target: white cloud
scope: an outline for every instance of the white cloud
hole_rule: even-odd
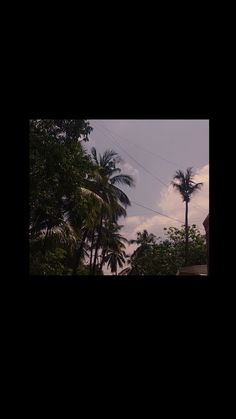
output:
[[[130,225],[142,223],[140,222],[145,219],[145,216],[129,216],[125,218],[124,223],[124,224],[128,226]]]
[[[150,233],[152,233],[158,236],[163,236],[163,228],[167,226],[174,226],[179,227],[182,225],[176,221],[168,219],[167,218],[160,215],[153,215],[155,216],[147,217],[147,218],[144,222],[140,224],[134,229],[134,233],[137,233],[138,231],[142,231],[145,229]]]

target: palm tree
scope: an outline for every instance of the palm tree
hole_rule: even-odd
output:
[[[118,264],[120,268],[122,268],[125,262],[126,254],[124,250],[125,246],[123,243],[117,243],[113,248],[113,249],[108,250],[108,252],[105,258],[105,260],[108,264],[108,268],[110,265],[111,271],[111,272],[117,274]]]
[[[120,272],[120,275],[143,275],[142,269],[140,269],[140,266],[138,267],[136,262],[144,255],[145,251],[155,244],[156,242],[156,237],[155,235],[151,233],[149,234],[147,230],[143,230],[143,232],[137,232],[137,239],[135,240],[131,240],[129,241],[130,245],[135,243],[139,245],[128,260],[128,262],[129,266]]]
[[[69,197],[64,197],[63,202],[63,214],[65,219],[73,229],[76,239],[73,273],[75,275],[80,265],[81,261],[86,254],[85,250],[86,242],[90,241],[90,273],[95,274],[98,257],[98,251],[101,246],[101,241],[102,229],[107,222],[115,224],[119,216],[126,216],[126,207],[131,204],[127,196],[117,185],[122,184],[130,186],[134,186],[134,182],[131,176],[120,173],[121,169],[116,166],[121,160],[117,153],[111,150],[108,150],[98,158],[94,147],[91,151],[93,163],[93,168],[83,181],[83,187],[77,187],[77,193]],[[102,261],[100,268],[104,262],[104,258],[107,251],[107,247]]]
[[[74,270],[74,275],[78,268],[81,257],[85,254],[83,248],[87,235],[87,231],[84,224],[86,210],[83,209],[85,202],[87,206],[91,202],[93,207],[99,207],[100,204],[106,205],[102,198],[93,189],[93,183],[84,181],[85,185],[84,187],[77,187],[77,193],[69,197],[64,196],[61,200],[58,200],[57,205],[48,211],[40,208],[32,209],[30,215],[30,243],[34,245],[40,246],[42,255],[46,254],[48,246],[52,240],[53,237],[61,240],[67,246],[69,237],[69,243],[73,243],[73,247],[75,255]],[[73,248],[69,246],[71,250]]]
[[[106,206],[106,204],[96,191],[94,189],[94,184],[87,180],[86,183],[86,187],[78,188],[78,195],[64,200],[64,215],[76,233],[77,241],[74,257],[73,275],[76,275],[79,266],[82,259],[85,254],[84,249],[87,238],[93,226],[92,221],[96,218],[95,215],[96,210],[102,205]],[[89,210],[90,217],[88,217],[88,208]]]
[[[95,183],[97,192],[102,198],[106,205],[101,204],[101,213],[100,220],[97,232],[97,238],[95,248],[93,267],[93,275],[95,272],[102,231],[104,221],[109,220],[116,223],[119,216],[126,216],[126,209],[128,205],[131,205],[129,198],[117,185],[126,185],[131,187],[134,186],[134,181],[132,177],[125,174],[121,174],[121,169],[116,166],[117,164],[121,162],[121,159],[115,151],[111,150],[106,150],[103,155],[100,154],[98,158],[96,150],[93,146],[91,150],[92,157],[94,165],[94,170],[91,179]]]
[[[143,230],[143,232],[138,232],[137,235],[137,239],[135,240],[130,240],[130,244],[137,243],[139,246],[135,251],[134,253],[139,255],[139,256],[145,251],[148,246],[155,244],[156,235],[155,237],[155,235],[151,233],[149,234],[147,230]]]
[[[124,244],[128,243],[128,240],[119,233],[119,232],[123,226],[116,223],[112,223],[108,221],[108,223],[106,223],[102,229],[101,236],[101,244],[102,250],[101,255],[100,270],[102,270],[104,263],[107,261],[106,256],[112,252],[113,250],[119,248],[117,247],[124,248]]]
[[[155,242],[155,235],[151,233],[149,234],[147,230],[143,230],[143,232],[138,232],[137,235],[137,239],[135,240],[131,240],[130,243],[136,243],[142,246],[150,244],[154,244]]]
[[[185,266],[187,266],[188,262],[188,205],[190,201],[190,197],[199,190],[200,190],[203,184],[202,182],[196,184],[193,180],[194,175],[193,170],[192,168],[187,168],[186,173],[185,173],[181,170],[176,171],[176,173],[174,176],[174,180],[177,180],[178,182],[171,181],[173,187],[181,194],[182,198],[185,203]]]
[[[156,243],[156,237],[155,235],[151,233],[149,234],[147,230],[143,230],[143,232],[137,232],[137,239],[135,240],[130,240],[131,244],[135,243],[139,245],[133,253],[129,261],[129,263],[131,266],[130,271],[126,272],[130,275],[143,275],[143,273],[142,269],[138,263],[137,265],[137,263],[142,256],[144,256],[145,252],[152,246]]]

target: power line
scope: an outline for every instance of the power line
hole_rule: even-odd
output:
[[[134,201],[131,201],[131,203],[132,203],[143,208],[147,209],[160,215],[173,220],[178,222],[182,224],[183,226],[184,224],[184,222],[174,218],[161,213],[157,211],[152,209],[152,208],[147,207]],[[195,219],[195,223],[191,223],[194,224],[199,223],[200,220],[196,221]]]
[[[169,186],[165,183],[151,172],[147,169],[133,157],[121,146],[118,142],[118,140],[112,140],[106,133],[102,133],[102,134],[107,136],[111,141],[125,153],[134,161],[144,170],[150,175],[164,185],[164,186],[168,187]],[[105,126],[104,129],[106,129]],[[113,136],[114,138],[114,135]]]
[[[183,223],[183,222],[179,220],[161,213],[148,207],[146,207],[141,204],[136,203],[135,201],[130,201],[134,204],[149,210],[156,213],[160,215],[168,218],[181,223],[182,225]],[[146,171],[150,174],[156,178],[155,175],[154,175],[150,172],[143,166],[131,156],[130,155],[126,150],[122,150],[132,159]],[[122,149],[124,147],[119,146],[115,141],[111,139],[112,142],[116,144],[116,146]],[[168,185],[167,185],[159,179],[158,178],[156,179],[165,185],[163,186],[167,186],[168,188]],[[109,137],[108,137],[109,139],[111,138]]]
[[[137,164],[150,175],[159,182],[163,184],[164,186],[168,188],[170,186],[164,182],[159,178],[147,169],[139,162],[124,149],[120,144],[115,136],[121,138],[125,139],[124,137],[118,136],[120,135],[114,133],[109,129],[102,125],[98,124],[99,126],[97,127],[103,135],[106,135],[109,140],[110,140],[119,148],[131,158]],[[207,209],[205,209],[196,204],[192,204],[193,207],[197,208],[196,205],[203,211],[207,211]],[[144,149],[144,148],[135,144],[133,144],[133,145],[143,149],[148,152],[154,155],[156,155],[156,154]],[[99,127],[111,133],[109,137],[107,133],[102,132],[99,128]],[[159,157],[168,162],[175,165],[177,167],[178,167],[176,164],[160,156]],[[111,134],[114,139],[110,138]],[[97,121],[95,125],[96,126],[97,125]]]
[[[177,221],[181,223],[182,224],[184,224],[183,221],[181,221],[172,217],[168,216],[157,211],[145,206],[134,201],[130,201],[134,204],[149,210],[154,212],[162,216],[166,217],[175,221]]]
[[[170,186],[168,185],[156,176],[147,169],[144,166],[131,156],[130,155],[126,150],[122,150],[133,160],[149,174],[160,182],[165,186],[168,188]],[[152,152],[152,151],[145,149],[145,148],[133,143],[132,145],[141,149],[142,149],[148,153],[149,153],[175,166],[175,167],[179,167],[183,170],[180,166],[170,160],[167,159],[163,157],[162,156]],[[98,124],[99,126],[105,130],[110,132],[114,139],[114,135],[124,140],[129,141],[128,139],[123,137],[118,134],[116,134],[106,127],[104,125]],[[203,211],[207,211],[207,209],[205,208],[203,208],[196,204],[192,204],[193,207],[197,209],[199,209]],[[107,136],[107,138],[109,138],[110,139],[111,138]],[[116,141],[118,142],[117,138]]]
[[[159,155],[139,145],[135,144],[133,144],[134,146],[139,148],[146,152],[163,160],[183,170],[183,171],[186,169],[184,169],[175,163],[170,161]],[[192,207],[194,207],[203,211],[203,212],[208,211],[208,210],[202,207],[195,203],[196,204],[192,204]]]
[[[133,144],[133,146],[137,147],[158,158],[178,168],[182,168],[180,169],[185,170],[179,165],[178,165],[175,163],[161,156],[160,155],[153,152],[152,151],[145,148],[144,147],[137,144]]]
[[[175,162],[173,162],[156,153],[154,153],[151,151],[147,149],[142,146],[138,145],[134,143],[132,143],[131,146],[134,146],[144,150],[145,151],[160,159],[161,159],[173,165],[178,168],[182,168],[180,169],[184,170],[180,165]],[[114,134],[122,140],[127,141],[129,142],[130,140],[113,132],[113,131],[103,125],[99,124],[99,126],[101,126],[108,131],[114,135]]]

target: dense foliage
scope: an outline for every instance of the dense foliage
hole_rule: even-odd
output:
[[[82,143],[87,140],[92,128],[86,120],[30,120],[30,218],[29,222],[30,258],[30,273],[36,275],[70,275],[103,274],[102,269],[104,263],[108,263],[112,272],[117,273],[117,266],[123,266],[124,252],[124,239],[118,232],[121,227],[118,223],[119,216],[126,216],[126,208],[130,203],[129,199],[118,185],[134,186],[134,182],[131,176],[122,174],[118,164],[122,161],[114,150],[106,150],[102,156],[98,155],[94,147],[88,155]]]
[[[167,238],[159,240],[153,234],[149,234],[146,230],[137,233],[137,240],[132,240],[131,243],[135,242],[139,245],[130,257],[129,264],[130,266],[122,271],[122,274],[131,275],[176,275],[179,268],[184,265],[185,255],[185,228],[184,226],[180,229],[173,227],[165,228]],[[188,227],[189,243],[189,266],[194,265],[207,264],[207,256],[206,239],[205,235],[201,235],[195,224]]]

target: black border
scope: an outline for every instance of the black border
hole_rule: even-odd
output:
[[[159,79],[151,85],[146,80],[141,84],[134,79],[121,86],[116,78],[109,82],[92,77],[84,86],[74,84],[73,89],[69,80],[62,90],[58,79],[43,86],[36,80],[32,87],[32,91],[27,92],[27,106],[21,104],[21,99],[25,94],[19,95],[20,101],[18,109],[14,134],[15,140],[14,184],[16,185],[16,199],[13,206],[17,211],[18,217],[13,227],[16,255],[7,262],[18,281],[21,297],[23,292],[24,296],[23,301],[32,301],[31,307],[34,311],[34,303],[38,307],[44,304],[61,310],[61,304],[68,308],[88,305],[93,311],[92,304],[100,311],[103,304],[113,310],[113,306],[132,307],[136,310],[149,310],[171,304],[181,311],[181,304],[188,305],[189,310],[194,301],[198,314],[201,306],[211,304],[218,276],[223,273],[220,262],[225,256],[216,254],[219,237],[224,232],[217,214],[221,202],[214,185],[220,184],[221,149],[217,136],[221,140],[222,133],[219,115],[216,108],[217,102],[217,94],[204,84],[201,86],[197,79],[192,80],[186,79],[184,84],[182,78],[173,86],[173,82]],[[152,277],[125,279],[116,279],[111,276],[97,278],[87,277],[82,278],[54,277],[29,277],[28,271],[28,147],[28,119],[43,118],[125,119],[210,119],[210,265],[210,277]]]

